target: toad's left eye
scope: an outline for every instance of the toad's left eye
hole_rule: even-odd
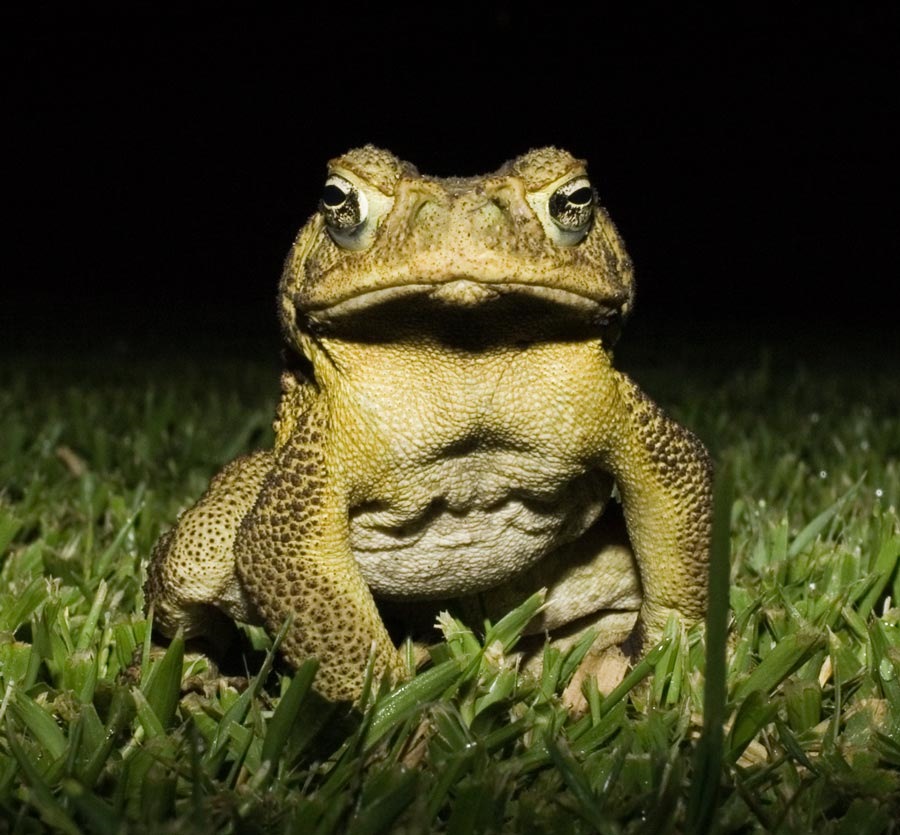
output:
[[[320,207],[325,219],[326,224],[332,232],[339,234],[351,233],[367,220],[368,209],[365,194],[350,182],[339,175],[331,175],[326,182],[320,203]]]
[[[550,196],[547,207],[551,219],[558,227],[566,232],[579,232],[586,231],[593,217],[595,201],[594,191],[587,177],[579,176],[563,184]]]
[[[342,249],[356,251],[366,250],[374,243],[378,228],[393,206],[394,198],[378,189],[358,175],[351,172],[341,172],[331,171],[326,181],[319,204],[319,209],[326,231],[334,243]]]

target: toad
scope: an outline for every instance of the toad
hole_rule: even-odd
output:
[[[318,210],[300,231],[287,258],[279,290],[280,321],[290,357],[275,425],[275,448],[239,458],[220,471],[204,494],[159,541],[152,555],[145,592],[162,633],[214,634],[222,617],[263,624],[273,633],[290,621],[280,649],[291,665],[315,656],[321,663],[315,686],[327,699],[358,699],[370,657],[377,676],[398,680],[407,673],[382,613],[455,601],[470,612],[499,614],[537,589],[546,588],[546,604],[530,628],[554,637],[596,626],[607,643],[628,638],[632,648],[658,639],[671,613],[691,623],[705,614],[711,506],[709,457],[697,437],[665,415],[612,361],[611,348],[634,302],[633,270],[620,238],[599,200],[584,163],[558,148],[535,149],[483,177],[437,179],[385,151],[367,145],[331,161]],[[625,525],[610,524],[603,510],[619,507]]]

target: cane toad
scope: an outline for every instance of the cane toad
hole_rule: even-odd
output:
[[[279,290],[280,321],[291,360],[283,376],[274,448],[237,459],[216,476],[204,496],[161,538],[152,555],[146,589],[157,627],[169,635],[182,627],[188,636],[216,630],[217,612],[276,631],[293,618],[280,649],[292,665],[314,655],[322,664],[315,685],[329,699],[358,698],[370,652],[376,674],[400,679],[405,669],[378,607],[402,609],[413,601],[469,601],[492,613],[546,586],[548,603],[533,627],[551,633],[625,612],[639,642],[657,638],[672,611],[689,623],[704,614],[711,506],[709,457],[697,438],[663,414],[629,378],[613,368],[610,349],[634,299],[632,265],[581,161],[555,147],[534,150],[481,177],[436,179],[385,151],[367,145],[332,161],[318,210],[300,231],[287,258]],[[621,501],[628,537],[617,537],[601,516],[609,502]]]

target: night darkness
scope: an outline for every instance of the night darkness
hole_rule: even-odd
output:
[[[480,174],[535,145],[557,144],[590,161],[590,172],[636,263],[639,297],[631,326],[641,340],[659,332],[700,342],[736,334],[752,343],[790,339],[797,331],[850,351],[864,339],[897,353],[898,206],[898,8],[829,10],[812,4],[791,13],[708,14],[601,7],[586,16],[563,4],[546,16],[525,15],[516,4],[485,4],[476,12],[387,13],[385,4],[359,18],[344,10],[270,18],[236,10],[199,14],[82,15],[47,11],[6,19],[12,65],[6,76],[6,129],[14,148],[5,158],[7,206],[2,350],[93,351],[117,344],[143,356],[189,350],[199,342],[232,351],[278,352],[274,290],[292,236],[317,205],[326,159],[365,141],[383,145],[430,174]]]

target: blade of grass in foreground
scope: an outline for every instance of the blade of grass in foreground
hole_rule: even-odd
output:
[[[380,701],[373,710],[372,719],[365,737],[364,749],[377,742],[384,734],[421,705],[435,700],[456,682],[462,671],[461,664],[454,658],[423,672],[414,679],[398,688]]]
[[[231,735],[232,726],[241,726],[253,700],[269,675],[274,664],[276,652],[290,625],[290,620],[287,620],[275,637],[258,672],[251,680],[250,684],[232,704],[219,721],[217,731],[212,743],[203,756],[204,766],[211,771],[215,771],[223,762],[227,753],[227,748]]]
[[[726,678],[726,649],[730,577],[730,523],[734,492],[733,475],[729,466],[724,466],[720,471],[715,484],[713,529],[712,533],[706,637],[707,652],[705,677],[703,730],[695,752],[691,792],[688,803],[686,832],[705,833],[711,831],[717,806],[723,754],[723,726],[725,718]]]
[[[58,831],[64,832],[70,835],[79,835],[80,830],[56,798],[51,787],[45,780],[39,769],[34,765],[29,754],[19,744],[11,719],[7,716],[7,741],[10,751],[17,762],[31,793],[30,801],[39,812],[43,821]]]
[[[753,692],[759,690],[768,693],[772,691],[794,671],[825,645],[826,637],[821,632],[809,627],[805,627],[782,639],[743,682],[738,687],[734,694],[735,702],[741,702]]]
[[[287,690],[280,700],[268,725],[262,747],[261,760],[270,763],[270,775],[276,768],[300,707],[310,688],[318,667],[318,662],[313,658],[303,663],[294,676]]]
[[[167,649],[162,659],[156,663],[141,690],[163,729],[167,727],[174,718],[180,692],[184,653],[184,639],[180,629]]]
[[[10,705],[10,712],[23,727],[27,729],[42,748],[51,762],[58,760],[64,755],[66,748],[66,738],[62,730],[58,726],[52,715],[43,709],[25,693],[17,690],[14,694],[14,700]]]
[[[597,796],[590,786],[590,780],[579,763],[561,747],[557,741],[548,736],[546,740],[547,750],[551,760],[575,799],[577,813],[599,833],[615,833],[619,828],[606,818],[602,804],[602,799]]]

